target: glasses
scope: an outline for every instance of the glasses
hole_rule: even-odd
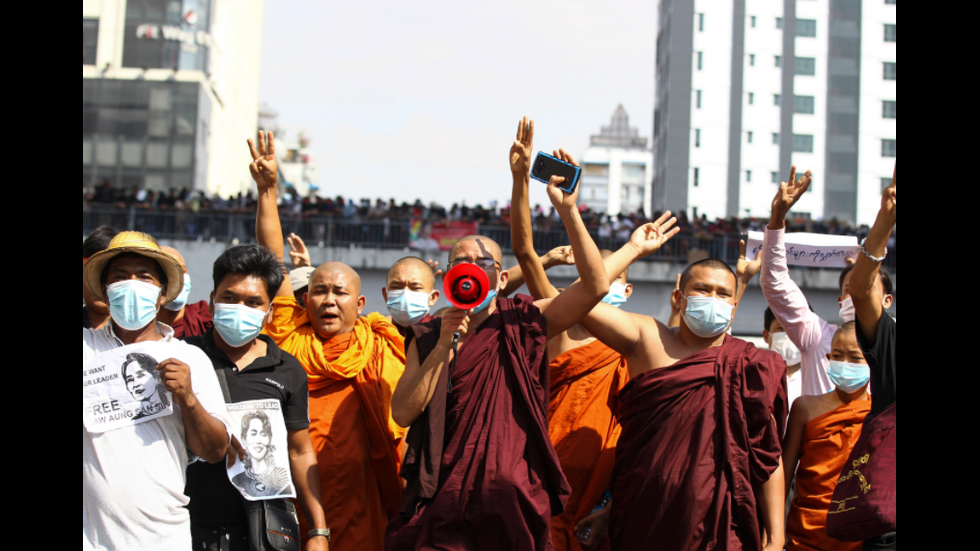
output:
[[[499,262],[492,258],[479,258],[474,260],[464,259],[460,259],[452,261],[448,264],[448,268],[451,269],[459,265],[467,263],[475,264],[482,269],[487,270],[497,267],[503,268],[502,267]]]

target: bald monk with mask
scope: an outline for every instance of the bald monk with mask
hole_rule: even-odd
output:
[[[441,318],[412,326],[408,339],[406,370],[392,398],[392,417],[403,426],[412,425],[402,475],[409,483],[401,512],[388,526],[386,546],[389,551],[432,549],[455,551],[516,549],[551,550],[550,518],[562,512],[570,491],[549,438],[547,421],[549,377],[547,340],[567,330],[608,292],[609,284],[601,258],[575,206],[577,190],[570,195],[555,187],[564,180],[555,176],[548,185],[548,194],[567,229],[581,280],[547,304],[522,294],[508,300],[495,296],[506,285],[510,274],[502,269],[500,245],[485,236],[468,236],[458,241],[450,252],[448,269],[467,262],[485,271],[493,291],[482,304],[468,311],[453,308]],[[461,335],[455,351],[452,338],[457,331]]]
[[[390,314],[390,319],[404,337],[410,325],[428,320],[430,308],[439,300],[440,293],[435,287],[435,273],[428,263],[417,257],[405,257],[395,262],[387,273],[386,286],[381,290]]]
[[[328,262],[317,267],[311,275],[307,292],[304,296],[305,309],[297,303],[287,275],[273,302],[274,314],[265,331],[284,350],[295,356],[306,370],[309,384],[310,438],[317,453],[327,525],[331,530],[330,549],[334,551],[377,551],[383,548],[384,527],[401,505],[401,483],[398,477],[398,449],[405,430],[391,421],[390,410],[391,394],[404,369],[403,339],[394,326],[378,313],[361,316],[366,300],[361,293],[361,279],[353,269],[341,262]],[[250,170],[259,190],[256,230],[258,242],[283,259],[283,237],[276,205],[276,165],[273,134],[269,133],[267,139],[259,131],[258,148],[249,140],[253,160]],[[306,535],[307,526],[301,523],[301,534]]]
[[[183,270],[183,287],[181,293],[172,301],[159,310],[157,320],[174,328],[174,336],[181,339],[193,336],[201,336],[214,325],[212,315],[209,311],[209,304],[207,300],[202,300],[191,304],[187,304],[191,287],[191,281],[184,258],[179,251],[171,247],[161,246],[162,250],[177,259]]]
[[[786,419],[785,363],[779,355],[726,335],[736,304],[737,276],[727,264],[716,259],[707,259],[687,266],[674,293],[682,314],[679,327],[670,328],[647,316],[628,313],[599,303],[581,322],[584,328],[626,358],[631,379],[619,396],[622,430],[617,446],[610,525],[612,549],[669,549],[673,551],[712,549],[781,551],[784,541],[784,499],[780,439]],[[606,260],[607,271],[617,273],[648,253],[647,242],[661,239],[650,223],[637,230],[629,242]]]

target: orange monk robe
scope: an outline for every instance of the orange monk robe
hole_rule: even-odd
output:
[[[787,551],[860,551],[863,542],[843,542],[829,537],[825,529],[832,496],[842,469],[860,435],[863,421],[871,407],[871,402],[855,400],[809,421],[805,427],[802,452],[796,474],[797,495],[793,499],[788,517],[786,531],[788,542],[786,547]]]
[[[615,447],[621,430],[617,420],[619,392],[628,381],[629,377],[626,361],[617,353],[597,340],[591,343],[568,351],[553,359],[550,364],[549,434],[562,468],[571,486],[571,495],[563,513],[551,519],[552,540],[556,551],[583,551],[575,535],[575,524],[589,514],[610,484],[615,458]],[[605,540],[599,549],[609,549],[609,541]]]
[[[310,438],[317,453],[324,509],[327,525],[332,530],[330,546],[331,551],[383,551],[385,528],[390,518],[396,515],[402,502],[399,447],[406,431],[390,419],[390,397],[405,368],[404,340],[393,325],[377,312],[358,318],[353,331],[324,341],[315,332],[304,309],[290,295],[275,298],[273,319],[265,330],[282,349],[296,357],[307,371],[309,387]],[[305,535],[308,528],[303,518],[301,533]]]

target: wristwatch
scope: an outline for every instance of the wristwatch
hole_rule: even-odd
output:
[[[312,538],[318,536],[322,536],[326,537],[327,541],[330,542],[330,528],[326,528],[322,529],[313,529],[309,530],[308,534],[308,538]]]

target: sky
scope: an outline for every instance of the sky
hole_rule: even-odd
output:
[[[343,2],[265,0],[262,39],[260,101],[279,113],[277,123],[290,141],[302,130],[310,140],[308,149],[316,166],[321,195],[406,201],[437,202],[445,206],[464,201],[468,205],[507,204],[512,191],[508,155],[521,116],[535,119],[535,151],[549,152],[562,146],[578,159],[588,145],[589,137],[608,124],[617,106],[622,104],[640,135],[649,139],[652,128],[656,1],[534,1],[493,0],[486,2],[419,0],[412,2],[375,1]],[[549,204],[543,183],[531,180],[531,204]]]

